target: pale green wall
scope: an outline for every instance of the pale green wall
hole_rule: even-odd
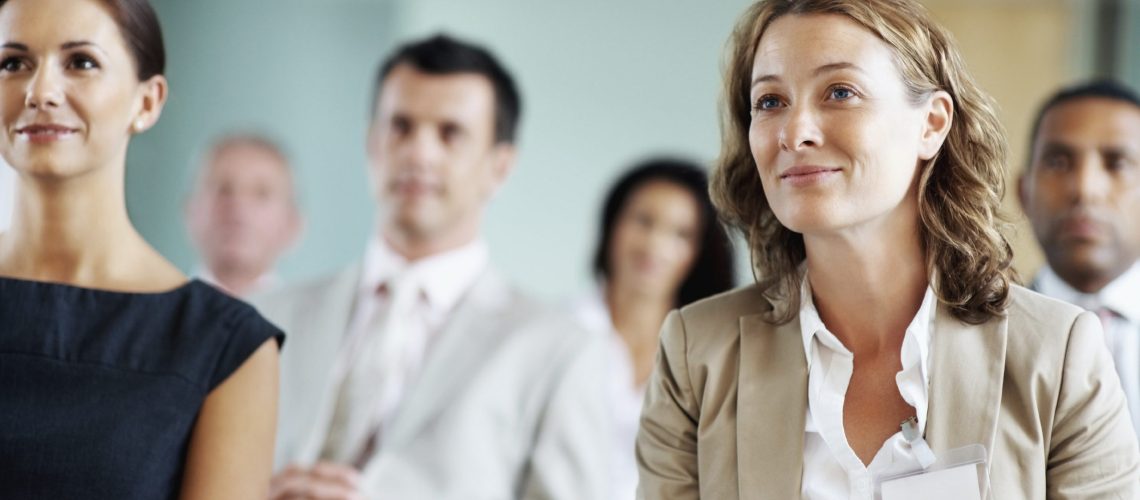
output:
[[[1126,20],[1126,26],[1123,31],[1120,43],[1120,71],[1126,82],[1134,89],[1140,89],[1140,0],[1127,0],[1124,5],[1124,15]]]

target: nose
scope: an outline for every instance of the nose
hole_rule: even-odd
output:
[[[1074,175],[1070,186],[1072,202],[1077,205],[1100,202],[1104,200],[1110,188],[1112,181],[1102,159],[1096,155],[1085,155],[1075,167],[1073,171]]]
[[[51,65],[41,65],[35,72],[28,84],[25,97],[25,106],[30,109],[42,110],[48,108],[58,108],[62,102],[63,96],[59,72],[53,69]]]
[[[779,132],[779,145],[782,150],[788,152],[797,152],[809,147],[820,147],[824,141],[819,127],[817,113],[811,106],[803,104],[798,105],[794,104],[789,107],[783,124]]]
[[[442,153],[442,146],[439,139],[430,127],[421,126],[414,129],[401,141],[400,152],[406,166],[416,169],[426,169],[436,164]]]

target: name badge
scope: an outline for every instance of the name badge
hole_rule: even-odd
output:
[[[987,454],[983,445],[973,445],[946,451],[936,457],[917,430],[917,420],[912,417],[902,424],[902,431],[921,467],[906,471],[895,471],[895,473],[875,478],[876,500],[911,500],[917,498],[928,500],[983,500],[989,493]]]
[[[909,500],[920,498],[927,500],[982,500],[982,494],[979,482],[977,467],[971,463],[950,468],[919,473],[915,475],[885,481],[881,483],[881,500]]]

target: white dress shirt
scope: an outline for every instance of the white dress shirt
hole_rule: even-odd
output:
[[[627,345],[613,326],[612,318],[605,302],[603,289],[599,287],[574,302],[570,311],[581,326],[591,331],[605,334],[608,339],[608,379],[612,381],[606,387],[606,397],[611,411],[613,436],[610,440],[610,500],[634,500],[638,483],[638,470],[635,454],[635,445],[645,393],[645,386],[634,386],[634,369]]]
[[[1061,279],[1049,266],[1045,266],[1039,273],[1035,282],[1035,290],[1043,294],[1076,305],[1097,313],[1105,329],[1105,339],[1113,358],[1115,368],[1121,380],[1135,430],[1140,436],[1140,260],[1130,269],[1095,294],[1086,294],[1075,290]],[[1105,310],[1112,311],[1107,316]]]
[[[371,240],[364,256],[361,278],[358,285],[345,347],[335,369],[335,378],[343,380],[363,350],[366,336],[386,333],[370,331],[375,325],[374,319],[387,310],[391,298],[387,288],[389,281],[397,277],[412,277],[420,290],[409,309],[409,317],[400,319],[399,326],[404,329],[399,378],[395,384],[384,382],[385,395],[375,408],[353,408],[352,410],[376,415],[381,427],[395,415],[406,391],[415,381],[436,335],[443,327],[454,308],[489,265],[489,253],[486,245],[481,239],[456,249],[411,262],[399,255],[380,239]],[[331,429],[329,446],[338,444],[334,438],[341,429]],[[344,455],[348,450],[334,450],[326,448],[327,455]],[[340,443],[357,449],[361,443]],[[368,358],[374,363],[378,359]]]
[[[874,496],[874,479],[879,476],[914,469],[920,466],[908,442],[897,432],[887,440],[876,454],[869,466],[865,466],[849,445],[845,434],[843,418],[844,401],[853,370],[853,355],[823,323],[813,302],[810,285],[805,274],[801,291],[800,325],[809,372],[808,381],[808,406],[806,414],[802,486],[802,497],[807,500],[836,499],[872,500]],[[901,397],[915,409],[920,433],[924,434],[927,416],[930,369],[929,362],[936,300],[929,286],[918,311],[906,330],[901,351],[902,370],[895,377]]]

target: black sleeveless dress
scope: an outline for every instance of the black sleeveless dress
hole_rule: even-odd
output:
[[[172,291],[157,293],[128,293],[94,290],[67,285],[0,278],[0,499],[177,499],[193,426],[205,398],[267,340],[274,337],[280,346],[284,335],[248,305],[196,279]]]

